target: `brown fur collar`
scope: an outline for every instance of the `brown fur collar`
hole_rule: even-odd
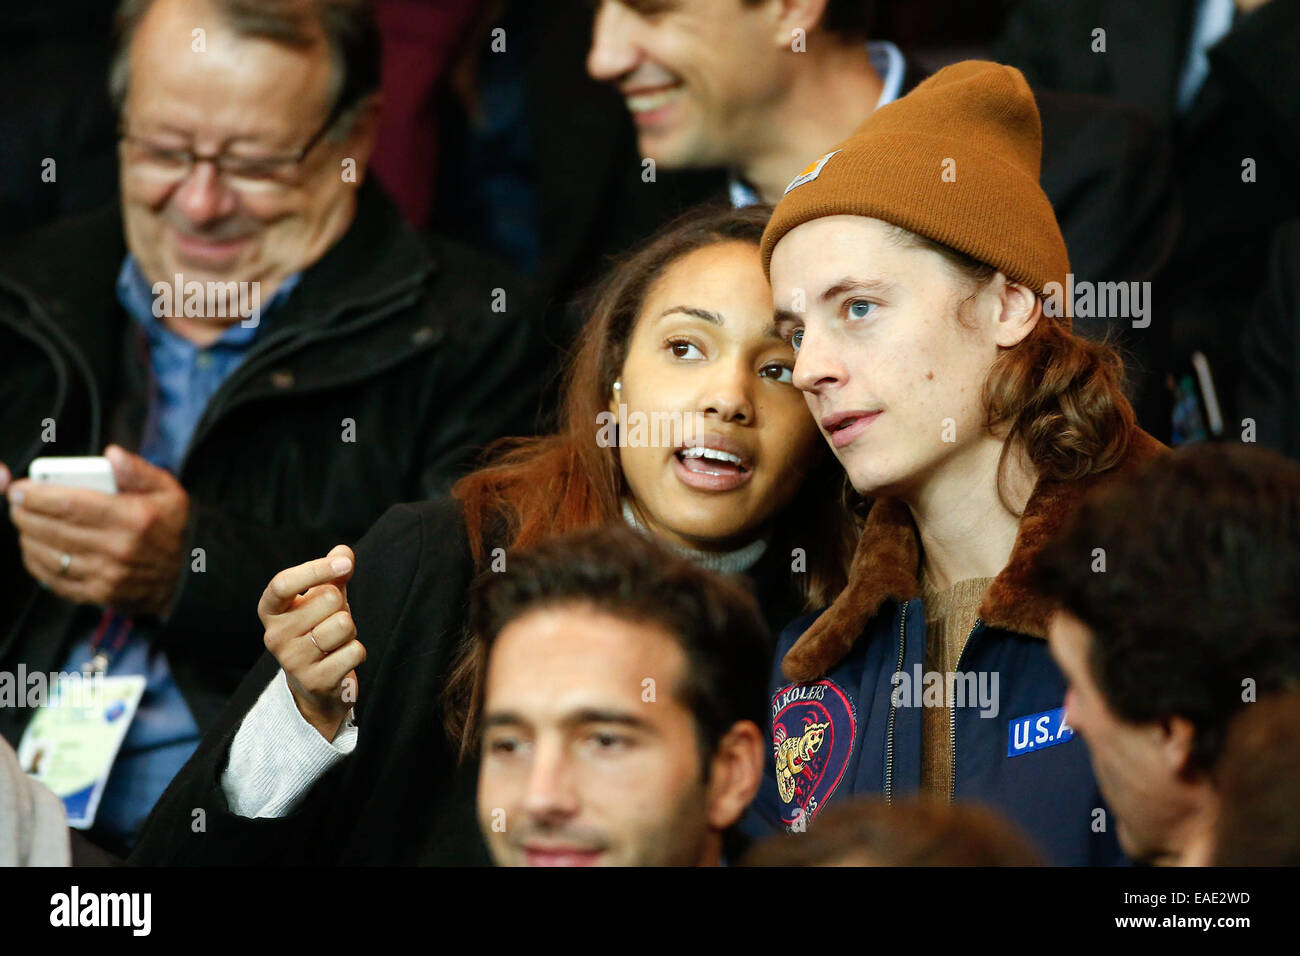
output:
[[[908,506],[894,499],[881,499],[872,505],[851,565],[848,585],[815,623],[799,638],[782,660],[782,671],[789,680],[802,682],[818,679],[845,657],[870,620],[886,600],[906,601],[920,595],[920,545]],[[1129,476],[1168,449],[1148,434],[1138,430],[1117,467],[1075,482],[1039,480],[1027,503],[1008,565],[998,574],[983,596],[978,615],[990,626],[1045,639],[1052,603],[1031,588],[1035,556],[1091,490]]]

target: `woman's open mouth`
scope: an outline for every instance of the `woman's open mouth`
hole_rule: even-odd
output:
[[[707,442],[680,449],[674,453],[674,468],[679,479],[688,486],[699,490],[716,491],[729,491],[744,485],[753,477],[753,462],[735,451],[717,446],[724,442]]]

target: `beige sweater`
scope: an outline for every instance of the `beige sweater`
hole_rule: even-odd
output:
[[[944,674],[955,671],[961,653],[978,617],[978,609],[982,596],[994,579],[989,577],[962,580],[941,591],[934,591],[927,578],[922,581],[922,597],[926,613],[925,670]],[[950,734],[951,710],[947,706],[922,708],[921,792],[947,800],[951,791],[953,769]]]

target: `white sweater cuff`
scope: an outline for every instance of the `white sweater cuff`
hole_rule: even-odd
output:
[[[294,810],[317,781],[355,749],[358,731],[350,713],[331,743],[300,714],[288,685],[285,672],[280,669],[245,716],[232,742],[226,767],[221,774],[221,785],[231,812],[244,818],[273,818],[285,816]]]

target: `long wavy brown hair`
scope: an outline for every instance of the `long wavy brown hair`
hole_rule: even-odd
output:
[[[1121,460],[1137,428],[1136,416],[1124,389],[1124,364],[1117,350],[1107,342],[1094,342],[1074,334],[1060,319],[1043,312],[1033,330],[1017,345],[1001,350],[984,384],[985,428],[1007,427],[999,475],[1010,449],[1021,446],[1041,479],[1071,481],[1109,470]],[[968,279],[977,290],[994,277],[996,268],[935,241],[896,226],[893,237],[899,242],[937,252],[956,273]]]
[[[602,447],[597,440],[598,424],[626,359],[629,343],[643,304],[655,281],[676,261],[695,250],[726,242],[745,242],[757,248],[772,209],[763,205],[739,210],[708,205],[691,211],[661,229],[648,241],[617,261],[583,304],[588,318],[567,364],[562,385],[558,432],[546,436],[500,440],[488,449],[489,463],[461,479],[451,490],[463,507],[471,551],[480,570],[490,548],[521,549],[551,536],[622,519],[621,502],[628,493],[615,447]],[[844,586],[859,524],[850,507],[844,472],[820,442],[800,489],[774,521],[768,550],[775,555],[803,548],[807,570],[790,575],[808,610],[828,605]],[[466,640],[448,681],[447,730],[468,749],[468,719],[479,703],[473,699],[477,676],[486,663],[471,636]]]

